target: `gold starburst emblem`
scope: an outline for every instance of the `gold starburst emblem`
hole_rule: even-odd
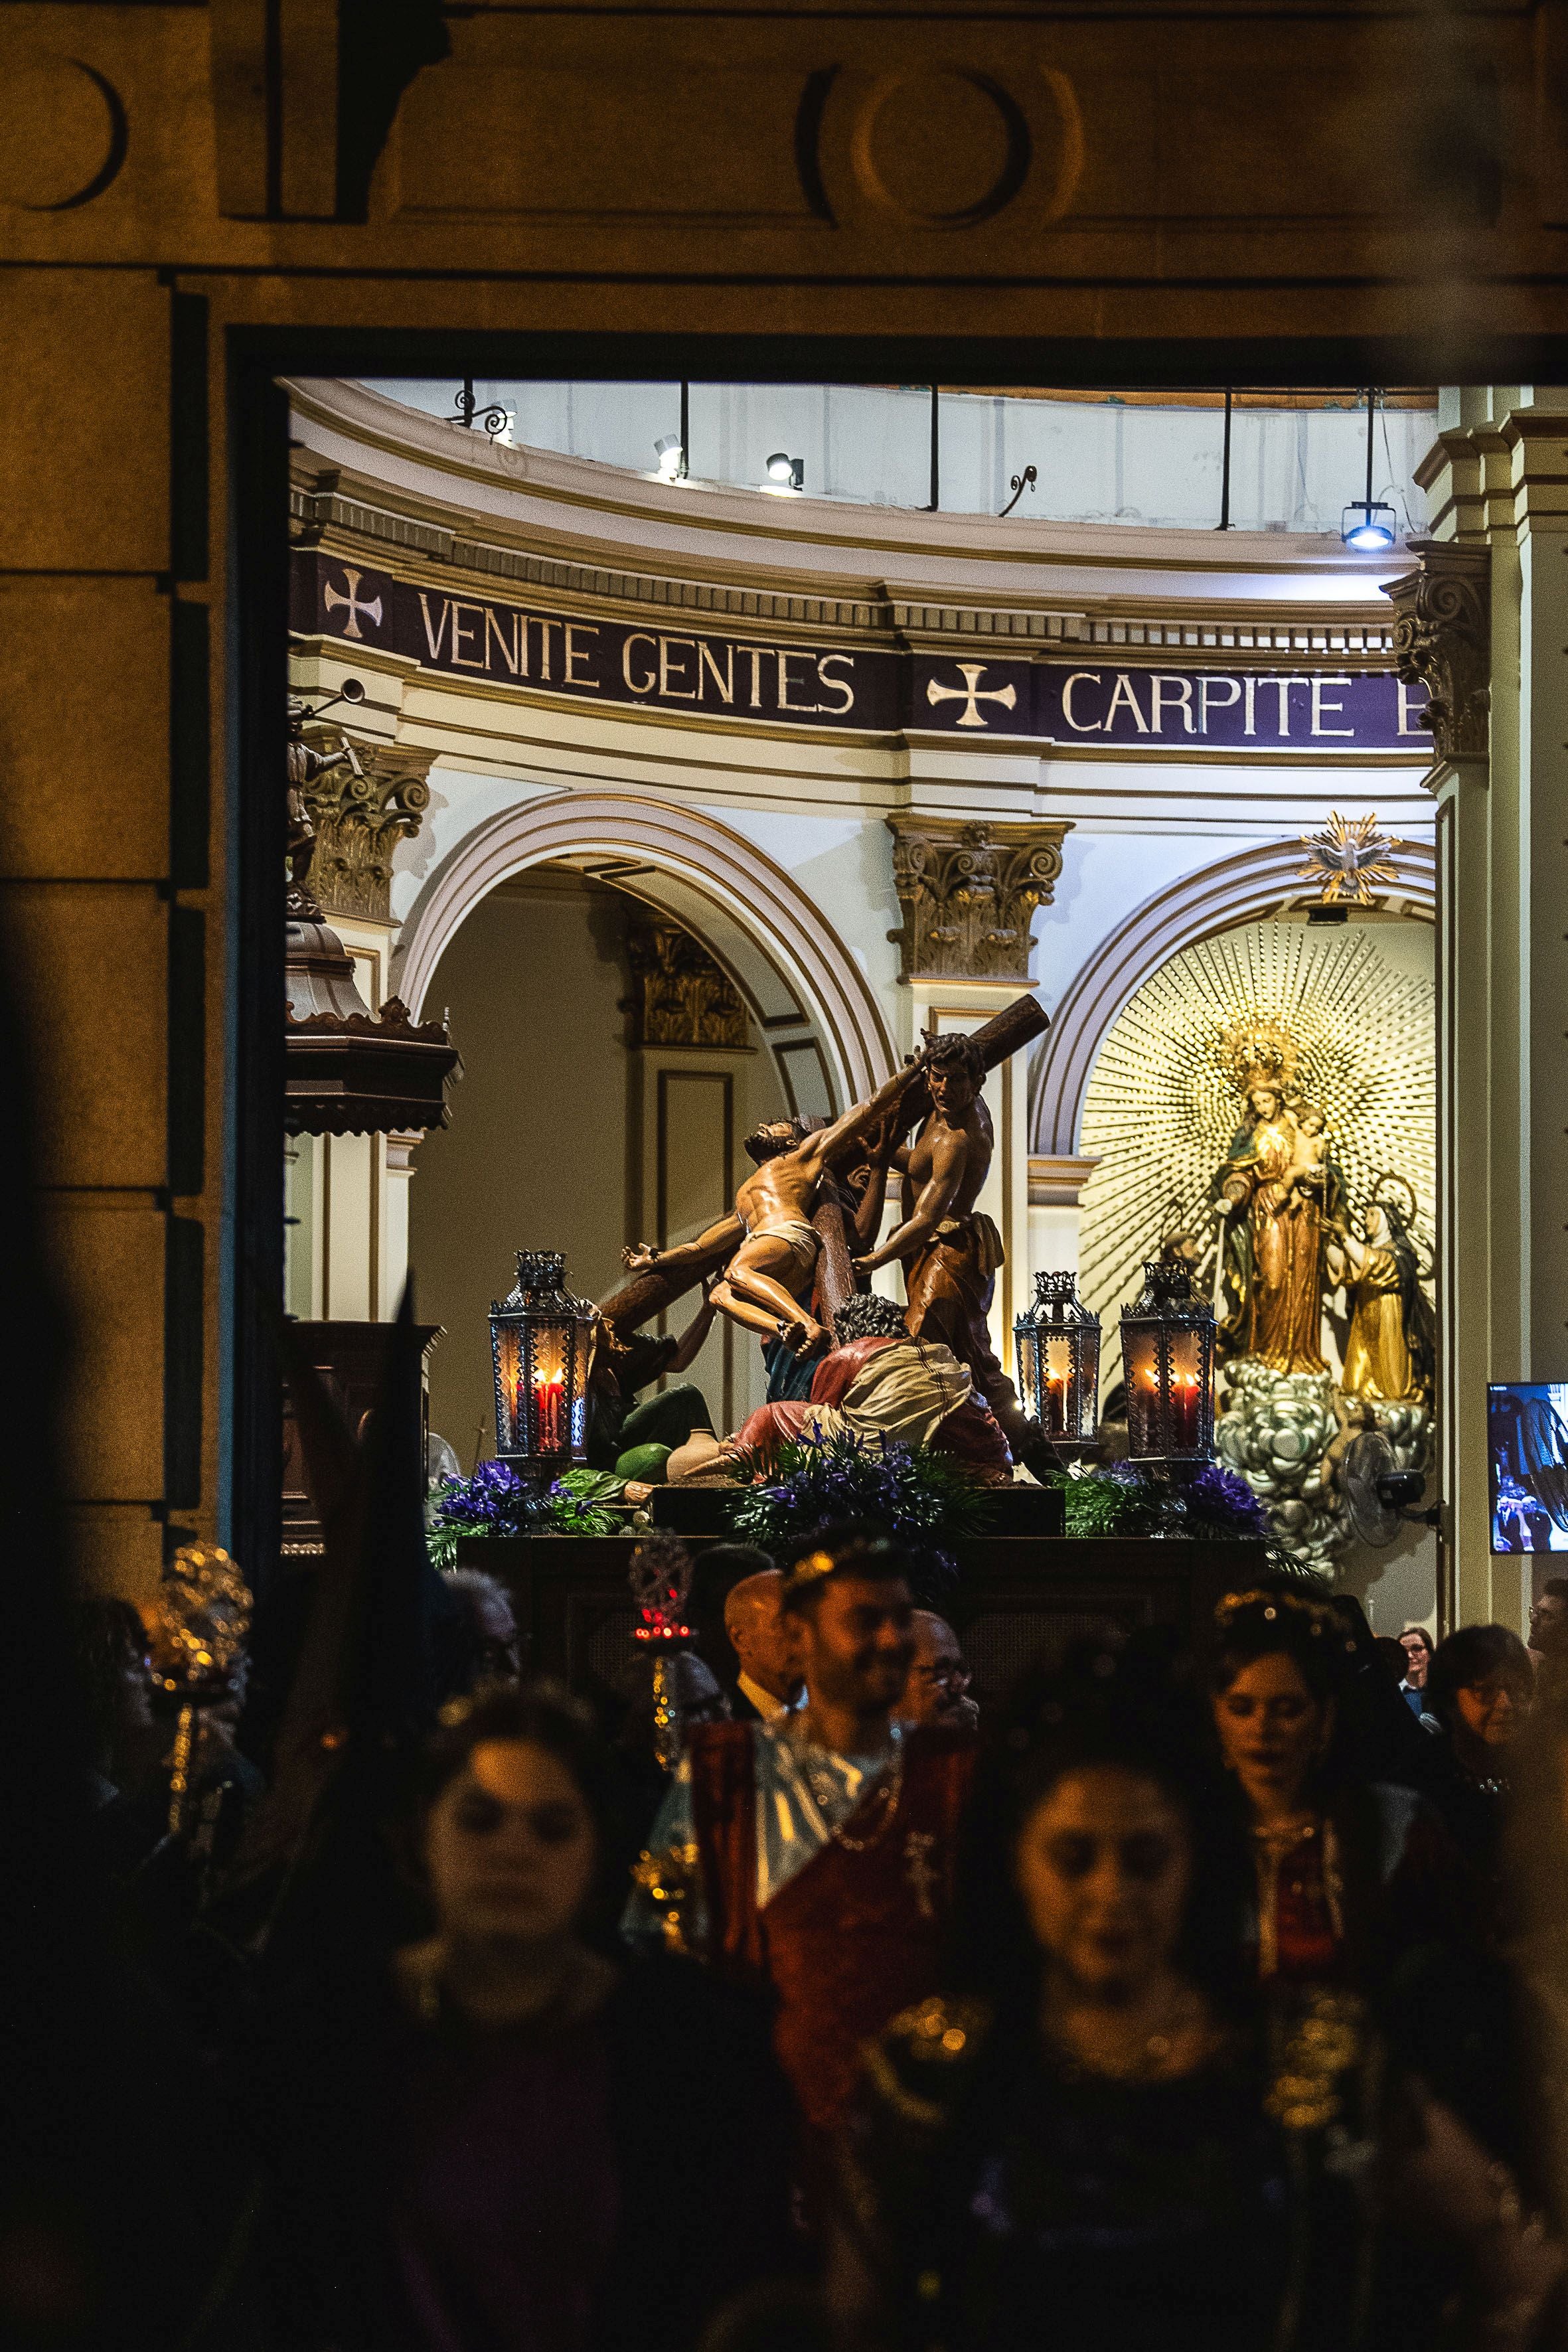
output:
[[[1374,812],[1350,821],[1335,811],[1320,833],[1300,837],[1301,846],[1308,851],[1310,862],[1298,872],[1300,878],[1321,883],[1321,902],[1333,903],[1344,897],[1364,906],[1372,902],[1372,884],[1394,884],[1399,878],[1391,859],[1410,845],[1382,833]]]

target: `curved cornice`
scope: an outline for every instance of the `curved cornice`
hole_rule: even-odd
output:
[[[743,619],[750,597],[775,600],[753,616],[774,627],[789,620],[788,601],[820,602],[824,625],[1031,637],[1221,651],[1238,624],[1263,631],[1259,651],[1340,651],[1349,631],[1373,658],[1384,650],[1391,622],[1379,590],[1401,562],[1355,556],[1332,537],[1083,525],[885,509],[709,484],[679,486],[589,460],[490,443],[353,383],[311,381],[289,385],[305,472],[314,471],[326,509],[300,519],[401,543],[410,554],[543,585],[540,566],[572,567],[562,587],[603,594],[693,606]]]
[[[1030,1151],[1042,1157],[1065,1158],[1077,1153],[1085,1092],[1106,1033],[1140,986],[1178,952],[1222,930],[1269,915],[1301,894],[1300,843],[1273,843],[1187,875],[1141,905],[1101,943],[1065,991],[1031,1072]],[[1435,908],[1435,852],[1426,844],[1406,844],[1400,854],[1401,881],[1394,895],[1429,915]]]
[[[868,1096],[895,1068],[897,1056],[872,991],[858,965],[819,909],[790,876],[730,827],[690,807],[628,793],[571,790],[500,811],[457,843],[426,882],[402,928],[397,956],[397,990],[417,1016],[441,956],[473,906],[497,885],[538,864],[630,859],[640,874],[635,891],[658,904],[658,876],[673,877],[687,896],[716,910],[771,966],[802,1011],[796,1020],[763,1020],[770,1045],[780,1028],[810,1029],[823,1053],[833,1095],[840,1106]],[[758,993],[738,960],[710,937],[755,1010]]]

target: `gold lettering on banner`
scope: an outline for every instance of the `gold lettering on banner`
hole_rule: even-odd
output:
[[[493,607],[487,604],[484,608],[485,623],[485,668],[489,669],[489,648],[492,636],[502,659],[512,675],[519,674],[519,648],[521,614],[511,614],[512,635],[510,646]]]
[[[1133,691],[1131,675],[1126,672],[1118,672],[1115,684],[1104,723],[1104,731],[1110,734],[1115,716],[1119,709],[1130,709],[1139,732],[1148,735],[1150,728]]]
[[[590,649],[578,647],[574,641],[579,635],[595,637],[599,633],[597,625],[580,623],[565,623],[564,641],[565,684],[599,690],[600,682],[596,677],[577,676],[574,667],[577,661],[590,659]]]
[[[1180,712],[1184,732],[1193,733],[1192,679],[1167,674],[1154,674],[1151,680],[1152,702],[1152,730],[1155,735],[1163,734],[1163,714],[1166,705],[1165,688],[1175,689],[1175,699],[1173,708]]]
[[[1078,732],[1100,731],[1101,722],[1093,720],[1080,722],[1076,718],[1073,708],[1073,690],[1079,684],[1090,682],[1098,684],[1101,682],[1101,673],[1074,672],[1068,677],[1062,688],[1062,712],[1067,724]]]
[[[854,657],[847,654],[835,654],[817,657],[818,680],[823,687],[838,692],[844,698],[836,708],[840,716],[854,708],[855,696],[853,687],[848,679],[828,675],[829,666],[834,663],[852,663]],[[830,704],[819,704],[818,709],[833,711],[836,707]]]
[[[728,705],[733,702],[734,646],[731,643],[725,646],[726,666],[722,676],[710,647],[706,641],[699,641],[699,699],[703,698],[707,673],[710,673],[722,702]]]
[[[1314,738],[1323,737],[1353,738],[1354,728],[1331,728],[1321,723],[1325,711],[1342,715],[1344,707],[1342,701],[1324,701],[1322,689],[1327,686],[1349,686],[1352,682],[1348,676],[1321,677],[1314,674],[1310,681],[1310,732]]]
[[[778,667],[778,707],[781,711],[790,711],[799,715],[814,712],[818,709],[817,704],[795,705],[789,700],[789,688],[792,682],[789,677],[787,665],[791,660],[813,658],[808,654],[792,649],[775,649]]]
[[[749,655],[751,663],[751,695],[749,707],[754,709],[761,707],[760,680],[761,663],[769,656],[771,649],[765,647],[751,646],[746,649]]]
[[[1414,701],[1409,688],[1404,679],[1396,679],[1397,701],[1397,734],[1401,737],[1424,737],[1430,742],[1431,731],[1425,721],[1426,703]]]
[[[1241,698],[1242,690],[1240,679],[1226,675],[1213,676],[1205,674],[1199,679],[1199,733],[1206,735],[1210,708],[1226,709],[1234,707]],[[1215,689],[1222,686],[1228,688],[1228,694],[1221,700],[1215,700]]]
[[[652,691],[658,684],[657,671],[650,668],[640,682],[632,676],[633,647],[640,645],[647,647],[651,653],[656,650],[656,640],[652,635],[642,633],[630,633],[623,644],[623,676],[627,688],[633,693],[643,694]]]
[[[695,641],[666,637],[661,635],[658,641],[659,655],[658,688],[660,695],[677,698],[697,699],[699,687],[695,684],[688,686],[672,683],[670,655],[673,649],[683,655],[686,651],[695,651]]]
[[[1254,737],[1256,733],[1256,690],[1258,681],[1254,676],[1248,675],[1245,680],[1245,700],[1246,704],[1244,732],[1245,737]]]
[[[550,632],[552,628],[560,631],[563,625],[560,621],[541,617],[538,623],[541,631],[542,651],[541,677],[542,681],[551,682],[552,677],[551,664]]]
[[[443,599],[439,626],[432,633],[427,596],[424,592],[419,592],[419,601],[429,655],[432,660],[438,659],[448,620],[450,608],[447,601]]]
[[[482,614],[484,608],[478,604],[468,604],[459,600],[452,600],[451,657],[454,663],[478,669],[489,667],[485,649],[478,656],[470,656],[462,650],[462,639],[465,635],[471,635],[479,625],[478,621],[468,622],[459,617],[469,611],[477,616]]]

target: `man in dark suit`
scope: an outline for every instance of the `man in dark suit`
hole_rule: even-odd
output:
[[[771,1569],[742,1580],[731,1589],[724,1602],[724,1625],[740,1669],[730,1704],[734,1719],[772,1721],[784,1715],[797,1696],[801,1683],[789,1620],[781,1607],[784,1579],[779,1570]]]

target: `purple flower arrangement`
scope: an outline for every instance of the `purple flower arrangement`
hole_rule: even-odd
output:
[[[494,1460],[480,1464],[468,1480],[445,1478],[432,1495],[428,1530],[429,1550],[439,1568],[454,1565],[459,1538],[554,1534],[597,1536],[621,1532],[624,1520],[607,1506],[620,1492],[619,1482],[594,1471],[570,1470],[542,1491],[519,1477],[506,1464]]]
[[[772,1550],[848,1521],[867,1521],[885,1530],[889,1538],[916,1550],[940,1550],[945,1542],[984,1531],[985,1494],[944,1458],[926,1448],[887,1438],[871,1443],[837,1433],[826,1437],[807,1435],[780,1447],[774,1470],[744,1491],[735,1509],[735,1537]]]

